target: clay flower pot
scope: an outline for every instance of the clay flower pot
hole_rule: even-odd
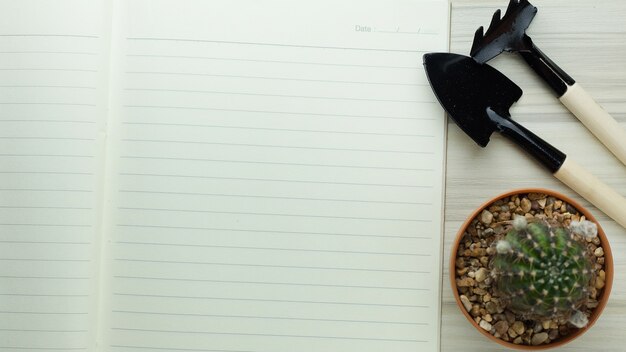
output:
[[[607,303],[612,286],[613,278],[613,259],[608,240],[604,232],[593,215],[574,200],[562,194],[546,189],[518,189],[497,196],[489,200],[476,209],[467,219],[458,231],[456,238],[451,249],[450,267],[449,271],[450,281],[454,297],[461,312],[467,319],[478,331],[489,339],[508,348],[523,350],[539,350],[552,348],[564,345],[585,333],[597,320]],[[590,314],[588,323],[585,327],[578,329],[572,328],[567,335],[558,337],[548,343],[536,345],[516,344],[512,342],[508,342],[492,335],[489,331],[479,325],[470,314],[461,300],[457,283],[457,255],[461,241],[463,241],[464,235],[472,223],[473,220],[480,216],[485,209],[489,209],[495,202],[504,198],[513,196],[517,194],[522,195],[532,193],[544,194],[567,203],[573,207],[588,220],[597,224],[598,230],[599,246],[604,250],[604,260],[605,282],[604,286],[596,298],[598,304]]]

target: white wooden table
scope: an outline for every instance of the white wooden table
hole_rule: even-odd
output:
[[[541,187],[553,189],[569,195],[589,208],[599,220],[610,240],[615,262],[615,278],[610,300],[602,316],[590,331],[557,351],[626,351],[626,231],[557,180],[510,142],[495,133],[485,150],[479,147],[449,120],[448,137],[445,217],[445,241],[442,300],[441,351],[503,351],[507,349],[489,341],[475,330],[460,313],[454,301],[448,279],[448,262],[451,244],[460,225],[474,208],[490,197],[514,188],[529,187]],[[527,32],[538,46],[578,82],[611,114],[626,128],[626,2],[614,0],[531,0],[540,10]],[[511,110],[513,118],[566,153],[626,197],[626,168],[572,115],[562,106],[543,82],[530,70],[518,55],[503,54],[490,62],[525,90],[524,94]],[[475,30],[481,25],[487,26],[496,8],[506,9],[508,0],[451,0],[451,52],[468,54]]]

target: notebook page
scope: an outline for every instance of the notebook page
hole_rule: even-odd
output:
[[[427,85],[421,62],[422,52],[447,49],[447,3],[441,2],[397,1],[324,1],[309,2],[236,0],[226,1],[120,1],[113,47],[114,77],[110,161],[109,268],[103,350],[119,351],[435,351],[438,347],[444,118]]]
[[[0,2],[0,131],[0,351],[77,351],[90,349],[93,345],[96,301],[97,241],[96,234],[98,173],[103,162],[102,142],[98,132],[103,130],[105,89],[103,68],[107,53],[102,51],[106,44],[102,36],[104,2],[59,0],[55,1],[4,1]]]

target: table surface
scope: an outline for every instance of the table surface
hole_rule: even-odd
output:
[[[494,135],[489,145],[484,149],[477,146],[455,125],[448,120],[446,192],[442,304],[441,351],[503,351],[507,349],[489,341],[475,330],[460,313],[454,301],[447,274],[450,248],[459,227],[473,209],[491,197],[515,188],[538,187],[553,189],[570,196],[588,208],[597,218],[609,238],[615,262],[614,286],[608,303],[602,315],[593,328],[576,340],[556,350],[561,351],[626,351],[626,230],[613,221],[556,179],[512,144],[498,135]],[[608,112],[626,128],[626,3],[619,0],[532,0],[539,11],[527,32],[537,46],[587,90]],[[511,110],[512,116],[526,127],[556,146],[620,193],[626,196],[626,169],[554,96],[517,55],[503,54],[490,62],[525,90],[524,94]],[[451,52],[469,54],[474,32],[481,25],[488,26],[494,10],[507,7],[507,0],[451,0]]]

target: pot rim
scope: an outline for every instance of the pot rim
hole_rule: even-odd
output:
[[[614,272],[612,251],[605,233],[595,217],[591,214],[589,210],[570,197],[559,192],[543,188],[517,188],[491,198],[476,208],[464,222],[457,233],[450,252],[449,273],[450,282],[454,297],[458,307],[470,323],[483,335],[495,342],[506,347],[521,350],[541,350],[559,347],[570,342],[585,333],[598,319],[606,305],[612,288]],[[597,224],[598,229],[598,233],[604,253],[605,260],[604,269],[606,274],[605,281],[605,285],[598,300],[598,305],[593,311],[589,319],[588,325],[571,333],[564,337],[550,343],[536,346],[526,345],[518,345],[495,337],[480,327],[466,310],[460,300],[460,296],[456,284],[456,254],[461,240],[466,228],[470,225],[471,221],[475,218],[486,208],[497,200],[517,194],[524,194],[526,193],[540,193],[549,195],[566,202],[570,204],[589,220]]]

